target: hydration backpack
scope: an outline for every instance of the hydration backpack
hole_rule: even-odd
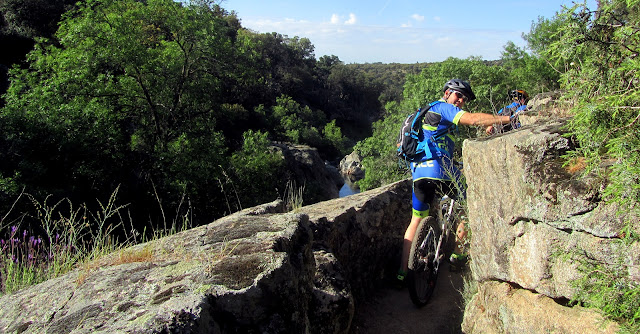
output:
[[[440,102],[441,101],[435,101],[424,107],[418,109],[407,117],[404,121],[400,130],[396,145],[397,147],[397,155],[401,161],[408,162],[416,162],[429,159],[431,157],[431,153],[427,145],[428,138],[424,138],[422,126],[424,117],[432,106]]]
[[[509,106],[503,108],[501,113],[498,115],[507,116],[511,116],[511,122],[506,124],[499,125],[494,125],[494,133],[502,133],[510,131],[521,127],[521,124],[516,116],[515,118],[516,110],[522,105],[517,105],[509,107]]]

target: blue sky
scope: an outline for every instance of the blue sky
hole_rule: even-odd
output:
[[[537,0],[489,1],[475,0],[446,1],[424,0],[420,1],[404,0],[313,0],[222,0],[221,6],[228,11],[235,11],[244,27],[260,33],[275,32],[292,37],[296,36],[309,38],[315,49],[316,58],[326,55],[336,55],[345,63],[406,63],[442,61],[449,57],[466,58],[470,56],[479,56],[487,60],[499,59],[504,46],[509,40],[522,47],[526,46],[521,34],[530,32],[532,22],[537,22],[539,16],[550,18],[565,5],[571,6],[574,1],[558,0]],[[587,0],[588,7],[596,9],[595,0]]]

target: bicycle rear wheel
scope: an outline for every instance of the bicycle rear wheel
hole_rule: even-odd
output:
[[[421,307],[428,303],[434,291],[437,279],[437,270],[434,265],[434,259],[437,245],[441,232],[436,220],[432,217],[427,217],[422,219],[418,226],[411,246],[408,266],[409,268],[407,278],[410,297],[412,301],[416,306]]]

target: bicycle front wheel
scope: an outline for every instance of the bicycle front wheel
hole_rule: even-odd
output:
[[[438,241],[440,237],[441,231],[436,221],[433,217],[428,217],[421,220],[418,226],[411,245],[408,267],[409,267],[407,278],[410,297],[412,301],[416,306],[421,307],[428,303],[434,291],[437,279],[437,270],[434,264],[434,260]]]

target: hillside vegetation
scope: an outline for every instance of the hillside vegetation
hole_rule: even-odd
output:
[[[33,49],[21,58],[18,49],[3,61],[6,66],[12,65],[0,119],[0,212],[8,212],[16,198],[24,192],[41,200],[51,195],[50,203],[67,197],[74,203],[94,203],[95,199],[105,199],[119,187],[118,203],[127,203],[129,212],[138,226],[148,223],[153,227],[163,221],[187,215],[198,225],[243,208],[285,197],[288,180],[281,167],[282,161],[268,147],[272,140],[314,146],[325,160],[336,161],[349,152],[355,142],[371,134],[371,123],[381,112],[381,84],[346,66],[335,56],[315,58],[314,47],[308,39],[272,33],[259,34],[242,28],[238,18],[216,5],[197,4],[186,6],[170,0],[134,1],[108,1],[92,0],[65,5],[56,31],[46,28],[58,24],[54,17],[36,21],[37,14],[49,10],[49,2],[36,0],[28,2],[8,0],[0,4],[4,20],[2,40],[13,43],[32,41]],[[22,212],[21,201],[13,211]]]

